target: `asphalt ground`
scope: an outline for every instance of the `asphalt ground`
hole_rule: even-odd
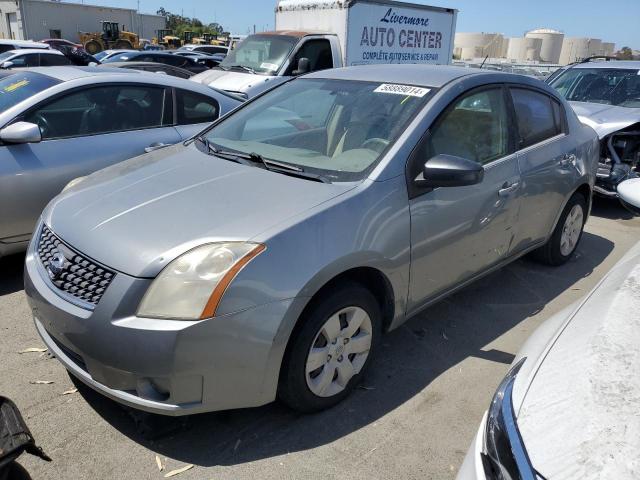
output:
[[[141,414],[124,408],[76,382],[55,359],[40,353],[17,353],[25,349],[43,346],[34,328],[22,287],[22,255],[0,259],[0,393],[16,401],[39,444],[54,459],[50,464],[25,454],[19,461],[35,479],[160,479],[168,472],[190,465],[194,467],[174,477],[178,479],[393,479],[453,479],[495,390],[520,346],[540,323],[582,297],[640,238],[640,219],[631,218],[617,203],[598,199],[575,257],[565,266],[552,269],[525,258],[479,281],[420,314],[383,338],[382,346],[363,385],[347,401],[324,413],[302,416],[277,403],[254,409],[213,413],[177,419]],[[161,473],[156,464],[156,454],[166,469]],[[39,380],[53,383],[33,384]]]

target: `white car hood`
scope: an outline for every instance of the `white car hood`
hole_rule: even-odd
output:
[[[220,69],[211,69],[191,77],[191,80],[201,83],[210,87],[231,92],[239,92],[246,93],[251,97],[267,89],[282,83],[286,78],[282,77],[270,76],[248,73],[250,72],[227,71]]]
[[[534,467],[547,479],[580,479],[584,480],[610,478],[620,480],[640,478],[640,377],[640,253],[640,243],[616,266],[565,326],[548,351],[529,385],[520,385],[518,390],[526,390],[518,415],[518,424],[524,443]],[[519,400],[515,405],[518,410]]]
[[[570,104],[575,112],[578,116],[581,122],[593,128],[601,139],[609,134],[627,127],[636,123],[640,122],[640,108],[629,108],[603,104],[579,102],[571,101]]]

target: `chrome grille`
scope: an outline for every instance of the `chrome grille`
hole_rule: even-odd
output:
[[[47,226],[43,225],[38,242],[37,252],[42,264],[49,275],[51,283],[62,293],[70,296],[86,304],[97,305],[105,291],[115,276],[115,272],[89,259],[76,251],[56,237]],[[52,275],[51,262],[58,253],[62,253],[66,259],[64,266],[58,275]]]

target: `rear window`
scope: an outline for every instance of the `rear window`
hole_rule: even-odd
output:
[[[61,82],[49,76],[31,72],[23,72],[11,75],[0,80],[0,111],[4,111],[16,105],[26,99],[51,87]]]

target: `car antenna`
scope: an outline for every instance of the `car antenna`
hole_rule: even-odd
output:
[[[486,55],[483,61],[480,66],[480,69],[482,69],[485,63],[489,57],[489,55]]]

